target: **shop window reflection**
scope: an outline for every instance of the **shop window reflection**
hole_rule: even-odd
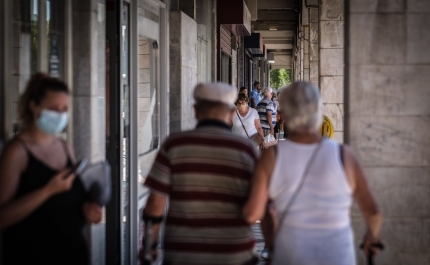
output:
[[[64,0],[49,0],[46,5],[47,5],[46,19],[47,23],[47,38],[48,58],[49,72],[50,76],[58,78],[64,78],[64,69],[63,65],[64,61],[64,17],[65,17],[64,10]]]
[[[138,145],[139,155],[143,155],[159,147],[159,117],[158,72],[158,45],[157,41],[140,37],[139,42],[139,67],[138,90],[138,125],[139,129],[138,140]]]

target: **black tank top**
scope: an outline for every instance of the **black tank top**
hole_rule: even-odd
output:
[[[72,188],[68,191],[53,196],[26,218],[13,226],[3,231],[3,235],[2,246],[3,264],[7,265],[14,264],[42,264],[46,265],[55,264],[88,264],[89,260],[87,247],[83,235],[83,229],[85,224],[85,220],[83,212],[83,205],[86,200],[86,194],[80,178],[75,178]],[[56,175],[59,171],[51,168],[32,154],[23,140],[17,137],[28,154],[28,163],[26,168],[21,175],[17,191],[14,197],[16,199],[29,193],[46,185],[51,178]],[[65,144],[63,141],[63,145],[68,158],[67,167],[71,167],[72,163]]]

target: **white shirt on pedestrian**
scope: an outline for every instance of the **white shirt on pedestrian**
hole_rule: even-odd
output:
[[[233,116],[233,132],[242,136],[248,138],[257,133],[257,129],[255,126],[255,120],[260,118],[259,117],[258,112],[253,108],[248,107],[248,113],[243,117],[242,117],[237,110],[236,115]],[[247,132],[247,135],[246,133],[243,127],[243,126],[244,126]],[[239,119],[240,116],[240,121]]]
[[[276,238],[272,265],[312,265],[316,264],[333,265],[355,265],[355,255],[350,216],[350,210],[352,202],[352,191],[350,187],[341,161],[339,144],[331,140],[325,140],[317,153],[302,187],[290,208],[283,222],[279,226]],[[307,164],[318,144],[301,144],[286,140],[280,142],[277,147],[277,154],[275,167],[270,180],[269,192],[278,216],[281,216],[299,183]]]

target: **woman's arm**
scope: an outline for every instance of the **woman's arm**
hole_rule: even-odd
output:
[[[88,223],[99,223],[102,221],[103,215],[103,209],[97,203],[87,202],[86,202],[83,207],[84,214],[85,218]]]
[[[254,122],[256,128],[259,135],[264,139],[264,135],[261,125],[259,117],[258,119],[255,119]]]
[[[371,244],[380,242],[379,239],[380,229],[382,221],[382,217],[380,213],[377,205],[370,191],[364,172],[355,155],[349,147],[343,145],[344,151],[344,157],[345,169],[351,188],[352,188],[354,197],[362,213],[368,228],[368,232],[365,236],[365,252],[369,251]]]
[[[18,187],[21,172],[23,171],[27,163],[27,155],[18,141],[11,141],[5,148],[0,158],[0,229],[2,229],[13,225],[23,220],[39,207],[49,198],[53,195],[64,191],[70,189],[74,178],[74,174],[65,178],[69,173],[68,169],[62,171],[49,181],[48,184],[41,188],[31,192],[15,200],[13,198]]]
[[[276,159],[275,154],[274,147],[269,147],[262,155],[256,166],[252,183],[251,190],[250,194],[246,203],[243,209],[243,214],[245,219],[249,224],[253,224],[258,220],[262,219],[265,212],[266,206],[268,199],[269,195],[268,191],[270,178],[272,174]]]

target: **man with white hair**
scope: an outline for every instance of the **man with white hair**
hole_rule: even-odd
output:
[[[265,136],[269,134],[269,133],[273,135],[274,135],[274,128],[276,124],[276,111],[277,111],[271,99],[272,99],[272,92],[273,92],[272,88],[268,87],[267,87],[263,89],[263,93],[264,97],[258,104],[256,108],[258,112],[260,118],[260,122]]]
[[[194,91],[195,103],[194,107],[198,125],[194,130],[173,134],[163,143],[145,183],[151,190],[143,215],[144,219],[159,223],[154,226],[152,249],[156,252],[160,223],[164,215],[167,198],[169,198],[169,208],[167,212],[164,237],[164,264],[253,264],[255,258],[253,254],[254,239],[251,227],[246,223],[241,214],[241,208],[247,196],[253,171],[257,156],[253,143],[248,139],[231,133],[231,120],[236,111],[235,104],[237,96],[237,90],[228,84],[218,83],[198,84]]]

